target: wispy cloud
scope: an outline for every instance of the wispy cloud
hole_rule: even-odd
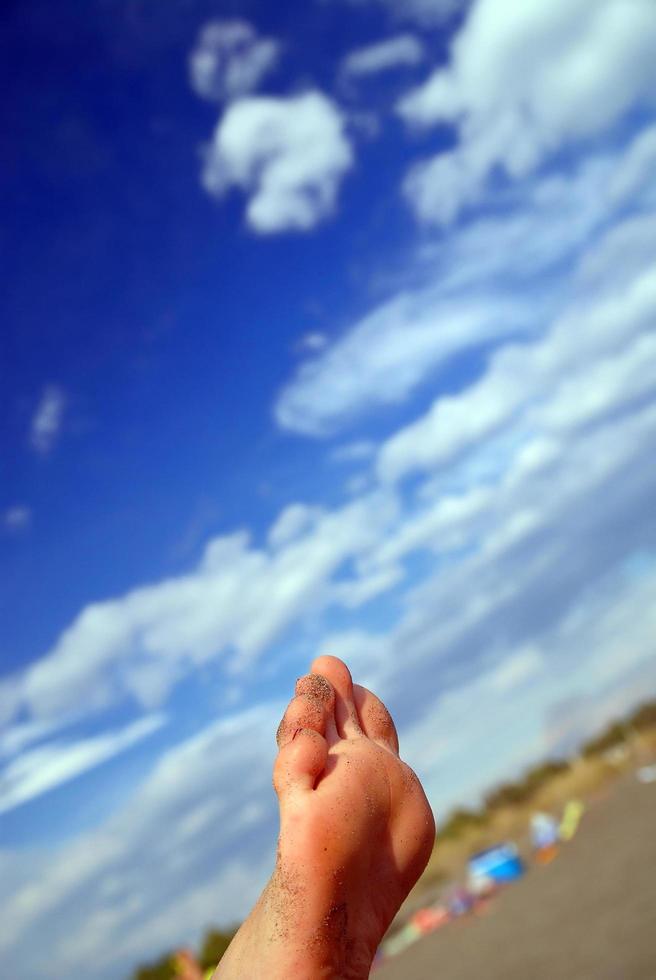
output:
[[[54,447],[59,437],[63,421],[66,403],[66,399],[63,389],[55,385],[48,385],[44,389],[31,421],[29,441],[32,449],[42,455],[48,454]]]
[[[418,64],[425,58],[425,52],[423,44],[414,34],[403,33],[367,46],[356,49],[344,57],[340,65],[340,72],[344,78],[375,75],[393,68]]]
[[[162,727],[166,720],[163,715],[153,715],[137,721],[123,729],[75,741],[55,741],[24,751],[6,764],[0,772],[0,813],[8,811],[65,783],[117,755]]]
[[[214,101],[226,101],[249,94],[256,90],[265,76],[275,68],[279,59],[281,46],[274,38],[260,38],[254,27],[244,20],[217,20],[207,24],[202,28],[195,46],[189,57],[190,82],[195,92],[202,97]]]
[[[610,295],[600,296],[595,288],[587,302],[580,297],[573,308],[564,312],[540,342],[503,346],[495,356],[483,378],[459,395],[438,397],[427,414],[395,434],[381,447],[378,466],[382,479],[397,479],[416,469],[430,469],[443,464],[510,425],[527,430],[546,430],[557,439],[565,428],[575,429],[588,425],[653,391],[656,376],[653,361],[656,342],[649,328],[656,313],[656,284],[652,273],[656,249],[647,245],[645,230],[649,226],[651,242],[656,241],[656,218],[645,218],[623,225],[619,233],[625,243],[631,228],[642,254],[634,247],[635,263],[632,277]],[[613,234],[588,261],[599,266],[603,256],[613,258]]]
[[[628,210],[639,213],[651,207],[656,197],[653,165],[656,161],[656,127],[647,127],[623,143],[580,159],[566,177],[555,172],[526,182],[503,194],[489,194],[485,201],[487,213],[440,236],[407,261],[407,276],[415,285],[401,289],[353,324],[341,337],[316,356],[305,361],[281,391],[274,411],[281,427],[308,435],[326,435],[345,429],[379,407],[401,402],[458,352],[514,334],[530,336],[547,328],[560,282],[567,286],[569,277],[561,276],[545,290],[544,273],[564,262],[576,262],[591,237]],[[646,254],[648,231],[633,231],[631,248]],[[605,263],[606,271],[626,266],[631,256],[625,252],[621,264]]]
[[[0,890],[5,908],[12,907],[0,924],[0,947],[6,957],[20,942],[24,948],[13,975],[19,980],[41,974],[63,976],[85,969],[92,959],[94,977],[116,977],[118,968],[127,973],[137,958],[153,955],[174,943],[195,941],[204,924],[218,920],[228,922],[245,914],[263,883],[273,857],[274,838],[271,833],[274,811],[270,774],[275,745],[273,736],[283,705],[266,705],[220,720],[164,755],[131,801],[99,829],[63,847],[58,855],[41,854],[35,861],[24,855],[17,866],[5,852],[0,853]],[[37,929],[42,940],[38,944],[24,941]],[[74,942],[65,937],[71,928],[77,934]]]
[[[330,435],[351,424],[360,416],[376,407],[401,403],[427,376],[456,352],[503,335],[535,328],[535,316],[521,297],[502,299],[494,293],[455,300],[438,285],[400,293],[361,319],[340,339],[319,356],[302,364],[291,382],[281,391],[275,409],[276,418],[281,427],[312,436]]]

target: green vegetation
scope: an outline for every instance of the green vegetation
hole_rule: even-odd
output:
[[[133,975],[133,980],[175,980],[175,969],[173,965],[173,953],[168,953],[153,963],[137,968]]]
[[[630,739],[633,734],[647,729],[656,725],[656,701],[649,701],[637,708],[626,720],[620,721],[616,720],[610,723],[606,729],[599,735],[585,743],[582,748],[583,755],[589,757],[602,754]]]
[[[211,929],[205,934],[199,955],[199,961],[202,969],[205,970],[215,966],[219,961],[227,949],[237,929],[236,927],[228,932],[222,932],[216,929]]]
[[[598,736],[585,743],[582,748],[582,754],[586,757],[590,757],[603,754],[613,748],[624,743],[630,735],[631,731],[630,725],[624,722],[613,722]]]
[[[485,805],[488,812],[493,811],[502,807],[520,805],[529,801],[543,785],[559,774],[567,771],[570,767],[570,763],[564,760],[552,760],[537,765],[527,770],[519,781],[511,783],[505,783],[491,791],[485,798]]]
[[[483,826],[487,821],[487,813],[460,808],[452,812],[444,824],[439,831],[439,839],[456,839],[463,835],[466,831]]]
[[[651,727],[656,726],[656,701],[652,701],[644,704],[637,709],[629,719],[630,726],[636,730],[641,731]]]

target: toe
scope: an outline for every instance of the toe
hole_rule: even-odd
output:
[[[370,739],[384,744],[396,754],[400,751],[397,732],[392,718],[388,710],[380,699],[365,687],[358,685],[354,685],[354,699],[363,731]]]
[[[295,793],[312,790],[318,777],[325,768],[328,752],[328,746],[324,737],[313,728],[298,728],[281,748],[274,765],[273,780],[275,789],[281,803]]]
[[[325,677],[315,673],[310,673],[299,678],[296,683],[295,691],[296,695],[302,695],[317,702],[323,706],[326,710],[331,711],[334,709],[334,690],[331,684]]]
[[[342,661],[335,657],[324,655],[314,659],[311,667],[312,673],[320,675],[328,680],[335,693],[335,717],[338,735],[343,738],[353,738],[362,734],[354,699],[352,678],[349,669]]]
[[[276,741],[280,749],[291,740],[295,732],[299,729],[311,729],[323,735],[325,731],[326,717],[322,705],[303,696],[296,696],[290,702],[281,721],[276,734]]]

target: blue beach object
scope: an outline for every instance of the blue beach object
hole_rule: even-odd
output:
[[[517,879],[524,874],[524,865],[518,853],[517,847],[511,842],[505,842],[476,853],[469,859],[468,868],[470,878],[474,881],[482,879],[496,883],[506,883]]]

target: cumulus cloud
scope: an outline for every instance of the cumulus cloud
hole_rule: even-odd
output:
[[[242,20],[217,20],[206,24],[201,30],[195,46],[189,57],[189,69],[191,86],[199,96],[214,101],[226,101],[246,95],[256,90],[263,78],[276,67],[280,53],[280,44],[272,38],[260,38],[252,24]]]
[[[467,204],[480,200],[491,172],[498,167],[512,179],[525,176],[564,145],[581,142],[607,130],[637,104],[652,105],[656,74],[653,52],[656,42],[656,10],[650,0],[636,0],[629,4],[615,0],[560,0],[546,5],[539,0],[527,0],[519,13],[499,0],[477,0],[452,45],[449,65],[437,69],[423,85],[406,95],[397,106],[402,117],[413,127],[428,127],[440,123],[454,126],[458,137],[457,146],[415,166],[405,179],[405,192],[420,220],[449,224]]]
[[[65,394],[61,388],[55,385],[48,385],[44,389],[31,421],[29,441],[32,449],[39,454],[46,455],[53,449],[59,437],[63,421],[66,402]]]
[[[202,178],[203,186],[212,196],[223,197],[233,186],[242,189],[249,197],[245,219],[252,229],[262,234],[293,230],[305,232],[332,213],[341,181],[354,162],[351,147],[345,131],[345,120],[334,103],[320,92],[312,91],[286,98],[256,97],[244,98],[230,105],[217,126],[212,143],[207,148]]]
[[[396,67],[405,66],[412,66],[421,62],[425,56],[424,46],[418,38],[412,34],[404,33],[390,38],[352,51],[344,57],[340,65],[340,72],[345,77],[353,77],[374,75]]]

